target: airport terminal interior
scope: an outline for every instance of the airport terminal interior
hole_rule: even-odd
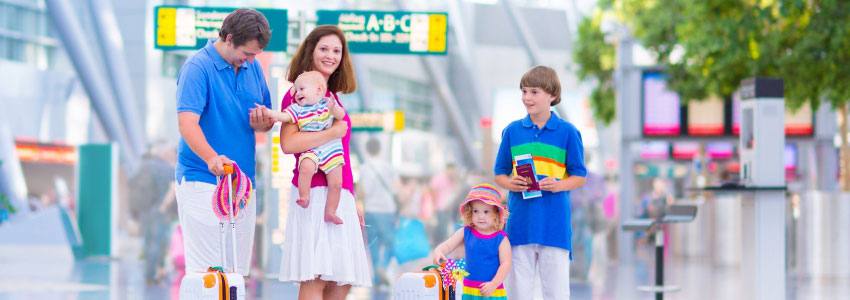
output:
[[[522,85],[533,66],[546,66],[556,72],[560,103],[537,113],[564,120],[577,130],[579,154],[541,143],[533,144],[561,158],[533,157],[532,175],[559,167],[565,183],[584,164],[584,185],[570,191],[565,211],[570,250],[569,279],[545,277],[531,280],[523,299],[554,299],[544,292],[554,286],[573,299],[850,299],[850,145],[846,45],[850,45],[850,4],[843,1],[595,0],[133,0],[0,0],[0,195],[0,299],[180,299],[188,261],[181,221],[186,218],[175,177],[188,150],[177,115],[184,113],[178,77],[195,54],[212,49],[226,16],[240,7],[256,10],[267,19],[272,39],[245,64],[260,66],[273,112],[286,108],[294,58],[314,28],[331,24],[343,32],[357,89],[337,95],[350,121],[350,140],[343,139],[354,197],[347,197],[364,216],[361,233],[371,275],[370,286],[354,286],[344,299],[433,299],[437,297],[401,298],[405,278],[433,264],[433,250],[465,225],[458,207],[479,183],[496,184],[507,207],[518,207],[526,193],[510,192],[496,180],[502,147],[513,152],[504,129],[534,112]],[[282,124],[249,133],[255,166],[249,167],[256,215],[249,251],[249,273],[239,294],[249,299],[297,299],[300,286],[280,279],[288,261],[289,220],[299,208],[293,170],[302,160],[285,153]],[[519,174],[520,160],[507,157],[507,167]],[[533,125],[530,117],[526,128],[554,130],[558,125]],[[386,191],[378,198],[365,192],[371,188]],[[454,251],[452,258],[462,259],[465,251]]]

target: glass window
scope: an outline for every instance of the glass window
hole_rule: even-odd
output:
[[[35,11],[28,9],[23,9],[21,12],[21,26],[20,31],[28,36],[36,36],[38,33],[37,19],[38,15]]]
[[[7,51],[7,56],[6,56],[9,60],[18,61],[24,61],[24,44],[22,41],[14,39],[8,39],[9,43],[9,47]]]
[[[428,84],[417,81],[406,79],[397,75],[379,71],[373,71],[371,77],[375,91],[373,95],[373,99],[369,102],[370,106],[367,110],[371,109],[380,111],[386,110],[387,102],[393,103],[392,108],[403,111],[405,115],[405,127],[427,130],[431,130],[431,122],[433,107],[432,102],[433,94]]]
[[[12,14],[7,14],[6,18],[7,22],[7,29],[15,31],[21,31],[22,23],[22,16],[24,12],[24,8],[15,6],[13,6],[8,12]]]
[[[46,12],[43,0],[31,0],[27,2],[11,2],[0,0],[0,28],[13,32],[9,35],[0,35],[0,59],[16,61],[27,63],[42,69],[51,68],[54,64],[55,47],[41,42],[39,38],[56,38],[50,25],[49,17]],[[20,35],[26,37],[21,40]]]
[[[7,59],[8,45],[9,42],[7,38],[0,36],[0,59]]]
[[[0,3],[0,28],[5,29],[7,28],[8,13],[6,12],[9,8],[9,5],[8,5],[4,3]]]

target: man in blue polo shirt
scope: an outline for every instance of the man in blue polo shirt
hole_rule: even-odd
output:
[[[255,131],[262,132],[268,131],[274,124],[266,110],[256,109],[259,105],[271,107],[270,94],[259,61],[254,59],[267,45],[271,37],[268,21],[261,13],[250,9],[239,9],[228,15],[224,20],[219,33],[219,39],[213,40],[187,60],[180,70],[177,82],[177,106],[179,129],[181,135],[176,170],[177,189],[176,193],[180,223],[183,231],[186,266],[186,272],[204,272],[208,267],[221,265],[219,234],[219,221],[212,209],[212,200],[217,177],[224,174],[223,165],[235,161],[244,173],[254,181],[255,169]],[[241,211],[236,220],[237,242],[237,257],[229,260],[232,267],[234,259],[238,259],[238,273],[245,276],[249,274],[256,215],[256,201],[250,201],[249,207]],[[229,243],[225,249],[230,249]]]
[[[550,107],[560,103],[560,83],[555,71],[549,67],[537,66],[528,71],[521,79],[522,101],[528,113],[525,118],[513,122],[504,129],[494,168],[495,180],[498,185],[511,191],[508,198],[510,215],[505,228],[512,246],[512,270],[505,283],[509,300],[533,299],[535,277],[539,277],[542,287],[544,299],[570,299],[569,280],[571,241],[570,199],[569,191],[584,185],[587,172],[584,165],[582,140],[579,131],[571,124],[551,113]],[[517,175],[514,169],[516,157],[530,154],[542,196],[524,198],[522,192],[526,191],[531,183],[530,179]]]

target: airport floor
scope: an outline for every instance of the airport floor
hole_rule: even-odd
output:
[[[168,276],[161,284],[147,285],[142,276],[144,261],[134,258],[125,258],[120,260],[92,259],[63,264],[61,259],[51,259],[49,252],[38,254],[39,249],[26,249],[27,253],[20,253],[13,259],[7,250],[0,261],[0,299],[22,300],[29,299],[176,299],[176,277]],[[667,283],[680,286],[682,290],[665,295],[665,299],[743,299],[744,288],[739,268],[718,268],[703,260],[672,257],[667,260],[665,271]],[[634,265],[625,265],[607,262],[604,267],[593,267],[588,280],[571,282],[572,299],[654,299],[651,294],[638,291],[636,286],[648,284],[654,277],[651,249],[639,247]],[[850,279],[805,279],[790,273],[787,283],[787,299],[850,299]],[[258,280],[255,276],[248,284],[249,299],[296,299],[297,286],[272,279]],[[348,298],[352,300],[367,299],[389,299],[389,289],[354,289]]]

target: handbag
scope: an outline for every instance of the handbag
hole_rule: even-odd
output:
[[[426,257],[429,255],[431,247],[427,236],[424,224],[420,220],[406,217],[400,217],[394,240],[393,249],[393,254],[396,258],[399,264],[403,264],[407,262]]]

